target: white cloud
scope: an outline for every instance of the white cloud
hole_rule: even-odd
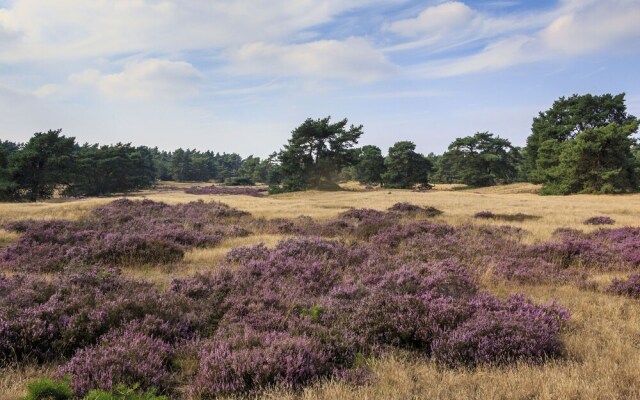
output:
[[[153,59],[151,60],[137,61],[126,64],[122,72],[110,74],[102,74],[99,70],[89,69],[78,74],[74,74],[69,77],[69,82],[92,86],[96,88],[104,95],[110,97],[132,99],[179,98],[197,94],[202,77],[200,73],[189,63]]]
[[[559,8],[545,15],[541,20],[548,22],[537,30],[520,32],[508,29],[511,24],[508,20],[489,19],[482,16],[475,16],[469,26],[485,26],[471,31],[481,36],[483,32],[503,32],[503,34],[490,40],[482,50],[474,54],[425,63],[412,69],[422,76],[435,77],[451,76],[498,70],[521,64],[546,60],[553,60],[596,53],[607,54],[619,52],[638,52],[640,48],[635,45],[640,38],[640,3],[636,0],[612,0],[605,2],[593,0],[565,0]]]
[[[517,14],[505,16],[494,16],[477,11],[461,2],[446,2],[424,9],[417,17],[396,21],[385,25],[383,29],[408,38],[412,41],[389,47],[385,51],[404,51],[422,47],[428,47],[444,49],[465,45],[476,41],[494,38],[501,38],[515,32],[524,32],[545,26],[551,20],[552,15],[548,13],[535,15],[529,14]]]
[[[388,25],[387,29],[393,32],[406,36],[415,36],[425,34],[431,34],[440,35],[444,32],[456,30],[468,24],[475,17],[475,12],[465,4],[460,2],[449,2],[430,7],[421,12],[416,18],[407,19],[396,21]]]
[[[394,71],[394,67],[381,52],[375,49],[368,41],[358,38],[351,38],[343,41],[325,40],[293,45],[278,45],[261,42],[245,45],[230,54],[230,64],[229,71],[238,74],[256,74],[274,76],[292,76],[349,80],[364,83],[374,81],[388,76]]]
[[[609,0],[605,2],[599,1],[585,0],[578,2],[574,0],[566,2],[565,11],[540,33],[540,37],[549,48],[567,54],[584,54],[609,48],[616,50],[629,46],[638,51],[637,43],[640,38],[640,2],[636,0]]]
[[[351,9],[383,0],[360,0],[345,2],[341,0],[272,0],[268,2],[257,2],[253,0],[218,0],[214,1],[184,0],[14,0],[11,7],[0,11],[0,25],[21,36],[20,46],[9,50],[0,47],[0,59],[6,61],[57,59],[76,59],[105,56],[134,52],[159,53],[172,53],[193,49],[221,49],[259,41],[268,42],[290,40],[305,30],[330,21],[338,14]]]

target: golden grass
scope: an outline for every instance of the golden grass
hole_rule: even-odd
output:
[[[491,279],[484,279],[483,286],[501,297],[520,290],[540,303],[554,298],[573,313],[571,321],[563,336],[567,349],[567,358],[538,365],[518,365],[505,368],[484,367],[472,370],[454,370],[441,368],[429,361],[416,359],[400,353],[371,361],[371,367],[379,379],[367,387],[352,387],[340,382],[322,382],[299,393],[275,389],[256,397],[262,399],[399,399],[640,399],[640,301],[619,297],[566,285],[518,286],[492,283]],[[547,240],[555,229],[565,227],[587,230],[596,229],[582,224],[583,220],[596,215],[608,215],[616,220],[616,226],[640,225],[640,195],[602,196],[580,195],[561,197],[536,195],[537,186],[524,184],[484,189],[462,190],[438,186],[436,190],[420,193],[398,190],[367,190],[352,184],[349,191],[328,193],[311,191],[258,198],[243,196],[192,196],[177,190],[151,191],[135,195],[158,201],[177,203],[196,200],[219,201],[250,212],[257,217],[293,217],[305,215],[320,219],[328,219],[351,207],[384,209],[400,201],[433,206],[445,212],[438,220],[453,224],[472,223],[505,224],[501,222],[473,220],[473,213],[486,210],[502,214],[522,213],[541,216],[538,220],[508,223],[530,231],[529,241]],[[228,239],[214,248],[193,250],[186,254],[183,264],[172,270],[150,267],[133,266],[125,269],[126,274],[164,285],[174,276],[215,269],[226,252],[232,248],[264,242],[268,246],[272,246],[283,237],[279,235],[254,235],[249,237]],[[0,204],[0,222],[29,218],[82,218],[91,208],[114,200],[107,198],[28,204]],[[53,374],[53,369],[28,367],[0,370],[0,399],[16,399],[23,394],[24,382],[31,377]],[[601,290],[612,278],[624,275],[617,273],[595,275],[592,279]],[[0,245],[16,239],[16,235],[0,231]]]
[[[530,184],[518,184],[479,189],[450,190],[453,185],[438,185],[435,190],[424,192],[379,189],[367,190],[351,184],[356,189],[338,192],[324,192],[312,191],[280,194],[275,196],[257,197],[229,195],[188,195],[181,190],[151,191],[134,194],[129,197],[162,201],[172,204],[198,200],[222,202],[250,212],[256,217],[275,218],[288,218],[306,215],[319,219],[328,219],[349,208],[363,208],[385,209],[398,202],[407,201],[415,204],[433,206],[445,212],[437,219],[455,225],[471,222],[501,225],[506,223],[498,221],[474,220],[473,215],[477,212],[487,210],[497,214],[523,213],[543,217],[536,220],[508,223],[523,228],[531,233],[529,241],[546,241],[557,228],[564,227],[592,230],[597,227],[582,225],[583,220],[593,216],[604,215],[612,217],[616,222],[615,226],[626,226],[637,225],[640,220],[640,194],[626,195],[598,195],[542,196],[535,194],[540,187]],[[0,223],[24,219],[50,219],[55,218],[80,219],[91,209],[114,200],[116,198],[94,198],[73,201],[8,204],[0,204]]]

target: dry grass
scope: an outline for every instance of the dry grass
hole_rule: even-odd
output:
[[[520,290],[540,302],[555,299],[573,312],[570,325],[563,335],[567,350],[567,358],[539,365],[518,365],[505,368],[484,367],[472,370],[453,370],[440,368],[431,362],[412,358],[404,354],[394,354],[380,360],[371,360],[371,367],[378,376],[378,381],[368,386],[354,388],[339,382],[320,383],[299,393],[277,390],[258,396],[263,399],[589,399],[640,399],[640,301],[564,285],[520,286],[491,284],[488,279],[483,285],[501,297]],[[509,223],[531,231],[530,240],[546,240],[558,227],[570,227],[586,230],[597,229],[582,224],[583,220],[595,215],[608,215],[616,220],[616,226],[640,225],[640,195],[544,197],[535,194],[537,186],[523,184],[478,190],[451,190],[447,187],[421,193],[397,190],[364,190],[354,185],[353,190],[333,193],[313,192],[285,194],[260,198],[241,196],[192,196],[177,190],[149,192],[142,194],[150,199],[176,203],[196,200],[221,201],[249,212],[258,217],[292,217],[306,215],[325,220],[351,207],[386,208],[400,201],[433,206],[445,212],[437,219],[454,224],[470,222],[501,224],[496,222],[472,219],[474,213],[485,210],[502,214],[523,213],[543,217],[537,220]],[[211,249],[198,249],[188,252],[182,265],[176,270],[165,270],[149,267],[130,267],[125,270],[129,275],[152,280],[163,286],[172,276],[215,269],[226,252],[233,247],[264,243],[270,247],[283,237],[277,235],[257,235],[230,239]],[[113,199],[88,199],[69,202],[49,202],[30,204],[0,204],[0,221],[30,218],[81,218],[91,208],[108,202]],[[0,399],[17,399],[23,392],[24,382],[32,377],[52,374],[53,369],[28,367],[0,370]],[[620,274],[609,273],[594,276],[593,280],[601,289]],[[0,245],[14,240],[18,236],[0,231]]]
[[[29,381],[40,378],[53,376],[55,373],[55,367],[51,366],[36,366],[29,364],[25,365],[13,366],[0,370],[0,400],[16,400],[20,399],[26,395],[26,386]]]
[[[278,217],[287,218],[305,215],[320,219],[328,219],[349,208],[366,208],[385,209],[398,202],[406,201],[419,205],[430,205],[442,210],[444,214],[437,219],[456,225],[469,222],[492,224],[505,224],[499,221],[474,220],[473,216],[476,212],[489,210],[497,214],[510,214],[521,213],[543,217],[539,219],[510,223],[525,229],[531,233],[530,240],[537,241],[547,240],[556,228],[567,227],[590,231],[598,227],[582,225],[584,220],[593,216],[604,215],[612,217],[616,222],[615,226],[637,225],[640,220],[640,194],[626,195],[600,195],[540,196],[536,194],[539,186],[528,184],[517,184],[481,189],[451,190],[453,185],[438,185],[435,190],[424,192],[412,192],[404,190],[389,190],[383,189],[365,190],[358,186],[351,184],[354,189],[340,192],[320,192],[314,191],[289,193],[265,197],[256,197],[232,195],[188,195],[181,190],[151,191],[135,194],[129,197],[146,198],[173,204],[198,200],[211,201],[220,201],[249,212],[258,217],[274,218]],[[12,220],[49,218],[80,219],[92,208],[108,203],[115,198],[95,198],[72,201],[11,204],[0,204],[0,224]]]

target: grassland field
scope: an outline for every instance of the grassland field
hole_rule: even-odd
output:
[[[258,396],[265,399],[554,399],[640,399],[640,301],[595,290],[585,290],[569,284],[520,285],[494,282],[488,279],[482,282],[483,288],[503,298],[512,292],[523,292],[538,303],[553,299],[570,310],[572,317],[562,338],[567,350],[567,357],[537,365],[519,364],[506,367],[479,367],[472,369],[446,369],[430,361],[418,360],[400,351],[382,358],[369,360],[369,365],[378,379],[370,385],[355,387],[336,381],[325,381],[298,392],[274,389]],[[370,208],[382,210],[398,202],[435,207],[444,212],[435,219],[455,226],[470,222],[522,227],[527,232],[523,240],[534,243],[548,240],[557,228],[573,228],[587,231],[597,228],[582,224],[589,217],[605,215],[615,219],[615,227],[640,226],[640,195],[601,195],[541,196],[537,194],[538,187],[526,183],[482,189],[464,189],[443,185],[427,192],[379,189],[365,190],[354,184],[345,185],[347,190],[338,192],[302,192],[262,197],[234,196],[196,196],[183,193],[181,184],[171,183],[166,187],[129,195],[174,204],[197,200],[218,201],[251,213],[254,217],[289,218],[304,215],[320,220],[329,219],[350,208]],[[214,269],[227,251],[235,247],[261,243],[272,246],[285,236],[266,234],[227,239],[216,247],[191,250],[184,257],[185,268],[178,270],[128,267],[124,269],[127,275],[150,280],[163,287],[173,277]],[[57,200],[33,203],[0,204],[0,223],[26,219],[80,219],[95,207],[111,202],[115,198],[89,198],[73,200]],[[0,370],[0,399],[18,399],[25,394],[25,382],[34,378],[54,375],[55,366],[21,365]],[[508,214],[521,213],[541,217],[521,222],[488,221],[473,219],[475,212],[486,211]],[[592,278],[602,288],[621,273],[594,274]],[[0,246],[8,245],[19,238],[17,234],[0,230]]]

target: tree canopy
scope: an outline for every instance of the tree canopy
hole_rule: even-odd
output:
[[[322,119],[308,119],[293,131],[288,143],[279,154],[279,159],[283,176],[284,190],[290,191],[329,187],[336,185],[335,180],[340,170],[346,166],[353,165],[358,161],[357,154],[354,148],[363,132],[362,125],[347,127],[348,120],[344,119],[335,123],[330,123],[330,116]]]
[[[615,95],[607,94],[596,96],[590,94],[580,95],[575,94],[569,98],[562,97],[555,101],[550,109],[541,113],[533,119],[531,135],[527,138],[526,153],[526,164],[530,180],[535,183],[543,183],[556,180],[558,171],[554,170],[560,165],[560,156],[563,150],[563,143],[574,138],[583,131],[606,126],[612,123],[624,125],[635,120],[634,116],[627,114],[625,102],[625,93]]]
[[[382,176],[386,170],[386,167],[384,163],[384,158],[379,147],[371,145],[366,145],[361,148],[359,153],[358,162],[356,165],[355,170],[356,179],[360,182],[366,184],[383,184]]]
[[[514,182],[518,174],[518,164],[520,160],[520,154],[517,148],[513,147],[509,140],[501,138],[488,132],[479,132],[474,135],[456,139],[451,143],[439,162],[439,175],[447,181],[463,183],[467,185],[477,187]]]
[[[625,93],[616,95],[606,94],[601,96],[585,95],[574,95],[568,98],[562,97],[554,102],[550,109],[540,113],[533,121],[531,134],[527,140],[526,155],[526,165],[531,182],[544,184],[543,193],[550,194],[621,192],[635,191],[639,188],[636,176],[637,161],[633,154],[635,140],[632,136],[638,131],[638,119],[626,112]]]
[[[428,159],[422,154],[415,152],[416,145],[410,141],[399,141],[389,148],[388,155],[384,162],[387,171],[381,176],[386,188],[410,188],[418,184],[428,184],[429,174],[431,165]]]

